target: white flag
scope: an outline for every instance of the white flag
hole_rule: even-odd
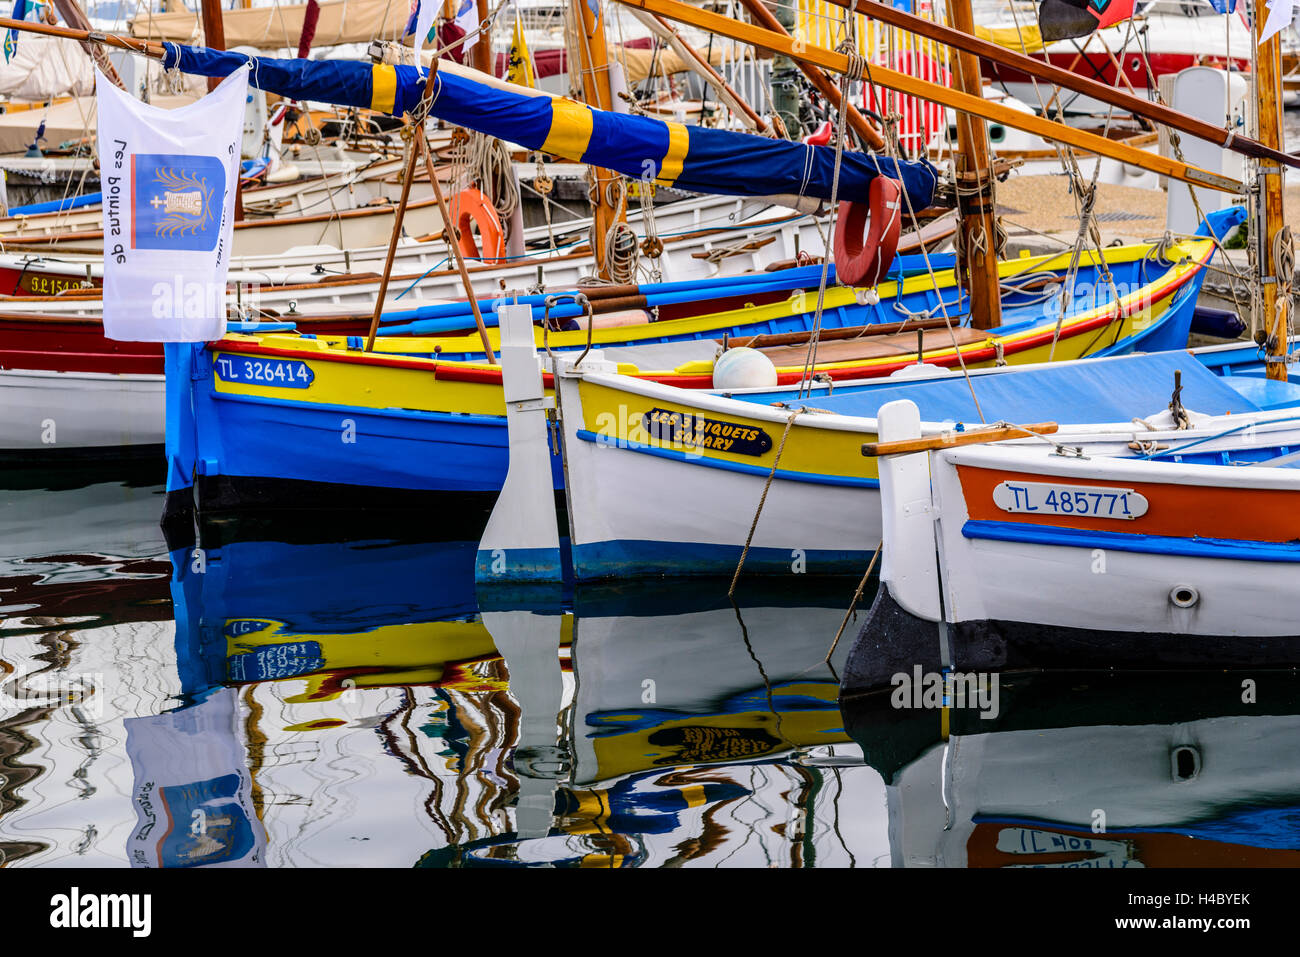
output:
[[[455,24],[468,34],[472,34],[460,48],[467,53],[479,40],[479,35],[474,33],[480,25],[476,0],[457,0],[458,4],[457,11],[454,20]]]
[[[225,288],[231,253],[233,221],[248,84],[248,69],[237,70],[202,100],[171,111],[137,101],[97,71],[98,140],[104,223],[103,322],[107,338],[129,341],[198,342],[221,338],[226,328]]]
[[[435,15],[440,5],[436,0],[419,0],[416,16],[416,23],[413,41],[415,64],[420,66],[420,54],[422,46],[432,27]]]
[[[265,865],[266,834],[252,799],[252,775],[247,766],[247,754],[240,742],[241,720],[236,689],[221,687],[199,702],[173,712],[125,719],[126,752],[134,772],[133,802],[138,819],[127,840],[128,861],[132,867],[244,867]]]
[[[1267,0],[1268,16],[1261,32],[1259,41],[1261,45],[1290,24],[1295,11],[1295,0]]]

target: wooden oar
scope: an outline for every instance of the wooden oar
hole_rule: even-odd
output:
[[[869,81],[885,88],[951,107],[957,110],[1081,149],[1191,184],[1236,194],[1243,190],[1242,182],[1165,157],[1145,152],[1115,141],[997,103],[880,66],[870,65]],[[853,63],[847,55],[748,24],[674,0],[617,0],[626,5],[641,8],[710,32],[799,60],[805,60],[839,73],[852,73]]]
[[[968,430],[963,432],[947,431],[936,435],[919,438],[886,442],[864,443],[861,448],[862,455],[869,457],[878,457],[928,451],[967,445],[1002,441],[1026,437],[1027,433],[1043,435],[1056,433],[1059,427],[1057,423],[1049,422],[1010,427],[998,426]]]

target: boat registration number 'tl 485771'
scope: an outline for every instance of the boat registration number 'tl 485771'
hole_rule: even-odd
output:
[[[993,489],[994,504],[1005,511],[1013,513],[1037,513],[1055,515],[1069,515],[1106,519],[1133,520],[1147,513],[1148,500],[1134,489],[1030,482],[1002,482]]]
[[[227,382],[304,389],[309,387],[314,379],[314,372],[306,363],[298,360],[276,359],[255,359],[241,356],[219,355],[213,359],[217,378]]]

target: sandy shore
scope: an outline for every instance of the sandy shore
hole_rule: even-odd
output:
[[[1075,203],[1069,189],[1069,182],[1064,175],[1017,175],[1013,172],[1006,182],[997,185],[998,210],[1011,239],[1030,242],[1036,233],[1047,233],[1072,243],[1079,227]],[[1166,192],[1162,189],[1144,189],[1099,183],[1096,210],[1104,243],[1117,239],[1128,242],[1157,238],[1163,233],[1166,211]],[[1296,222],[1300,214],[1300,185],[1286,189],[1285,211],[1287,222]]]

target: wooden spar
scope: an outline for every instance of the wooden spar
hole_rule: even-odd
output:
[[[82,39],[80,43],[82,47],[104,74],[119,88],[125,89],[124,84],[115,68],[101,47],[87,39]],[[67,23],[75,28],[89,32],[92,26],[77,0],[54,0],[54,6]]]
[[[798,57],[791,56],[809,81],[829,102],[834,109],[839,109],[841,99],[838,87],[816,66]],[[872,124],[850,103],[846,119],[851,129],[874,150],[884,149],[884,140],[879,130]],[[741,0],[744,7],[754,21],[766,30],[792,39],[773,13],[764,5],[763,0]]]
[[[201,19],[205,43],[210,49],[225,51],[224,23],[221,6],[219,0],[201,0]],[[207,88],[209,92],[215,90],[222,80],[218,77],[207,77]]]
[[[1048,422],[1021,426],[980,428],[959,432],[946,432],[917,439],[907,439],[888,442],[864,443],[861,448],[862,456],[877,457],[943,449],[952,447],[1025,438],[1029,433],[1041,435],[1052,434],[1058,432],[1058,423]]]
[[[1288,377],[1286,358],[1289,338],[1289,295],[1280,295],[1282,285],[1290,286],[1293,275],[1280,275],[1278,257],[1274,253],[1275,245],[1284,242],[1279,236],[1285,226],[1283,215],[1283,168],[1275,163],[1259,161],[1256,178],[1262,183],[1259,200],[1259,236],[1262,244],[1257,257],[1260,269],[1263,328],[1266,334],[1265,347],[1267,353],[1266,374],[1268,379],[1285,381]],[[1258,136],[1263,143],[1280,151],[1283,145],[1280,117],[1281,91],[1280,66],[1280,35],[1274,34],[1268,41],[1258,45],[1255,79],[1257,104]],[[1264,25],[1261,2],[1254,5],[1254,37],[1257,42]],[[1287,250],[1281,250],[1282,258],[1287,255]]]
[[[990,168],[990,153],[985,124],[969,114],[959,113],[957,117],[958,149],[955,159],[957,175],[957,198],[961,221],[960,255],[957,263],[958,275],[970,298],[971,327],[977,329],[995,328],[1001,324],[1001,292],[998,262],[995,181]],[[983,86],[978,56],[954,49],[955,88],[975,97],[983,98]],[[947,9],[954,26],[966,33],[974,32],[974,22],[970,0],[948,0]]]
[[[1201,138],[1252,158],[1269,159],[1300,168],[1300,159],[1268,145],[1246,137],[1237,136],[1224,129],[1159,103],[1121,90],[1080,74],[1005,48],[964,31],[911,14],[876,0],[828,0],[833,4],[853,10],[870,18],[908,31],[1028,74],[1040,80],[1083,94],[1184,133]]]
[[[579,48],[577,52],[584,100],[589,106],[608,111],[615,109],[609,79],[608,50],[602,9],[598,3],[589,3],[585,0],[571,0]],[[611,202],[611,190],[621,179],[617,174],[592,166],[595,182],[592,204],[594,223],[592,249],[598,276],[603,279],[612,279],[612,264],[607,261],[606,238],[618,223],[625,221],[624,204]]]
[[[126,50],[160,60],[164,58],[165,53],[164,44],[154,41],[140,40],[115,34],[103,34],[95,31],[34,22],[14,20],[10,18],[0,17],[0,29],[6,30],[11,29],[44,35],[68,38],[83,41],[89,41]]]
[[[437,176],[423,123],[417,131],[417,138],[428,178],[431,184],[440,210],[446,224],[446,234],[451,255],[456,265],[467,300],[470,305],[485,353],[489,363],[496,364],[497,360],[493,351],[475,293],[458,242],[457,229],[451,221],[446,200]]]
[[[416,138],[423,139],[425,135],[424,118],[422,112],[418,120],[410,124],[408,131],[411,137],[407,144],[408,152],[404,168],[399,203],[395,213],[393,227],[388,250],[369,330],[365,351],[372,351],[385,301],[393,264],[416,167],[420,154]],[[437,79],[437,59],[431,62],[421,100],[428,100],[432,93]],[[450,244],[454,246],[457,241],[450,221],[443,219]]]
[[[476,42],[471,51],[472,64],[475,69],[489,76],[495,76],[492,52],[491,29],[481,30]],[[488,0],[476,0],[476,7],[477,17],[480,27],[490,16]]]
[[[720,99],[752,129],[762,133],[767,131],[768,125],[728,82],[716,72],[706,58],[684,39],[673,26],[661,17],[633,8],[630,12],[653,33],[680,55],[689,68],[714,88]]]
[[[205,40],[209,48],[217,50],[225,50],[224,24],[220,0],[202,0],[201,5],[202,22]],[[237,176],[235,184],[234,220],[238,222],[244,219],[241,185]],[[223,80],[218,77],[208,77],[207,88],[211,93]],[[264,96],[259,90],[253,95]]]
[[[1109,158],[1194,185],[1236,194],[1241,192],[1242,185],[1239,181],[1142,150],[993,102],[879,66],[871,65],[869,81],[882,87],[937,103]],[[638,7],[696,27],[841,73],[849,72],[850,62],[845,55],[802,41],[796,43],[792,38],[673,0],[616,0],[626,5]]]
[[[411,148],[404,171],[400,197],[386,259],[366,344],[366,351],[372,351],[390,280],[393,263],[418,159],[421,155],[442,217],[451,257],[455,263],[473,315],[489,363],[497,363],[473,288],[459,248],[457,231],[451,220],[447,203],[435,171],[425,129],[425,116],[422,111],[409,129]],[[422,99],[428,100],[436,83],[438,60],[434,59],[430,64]]]

